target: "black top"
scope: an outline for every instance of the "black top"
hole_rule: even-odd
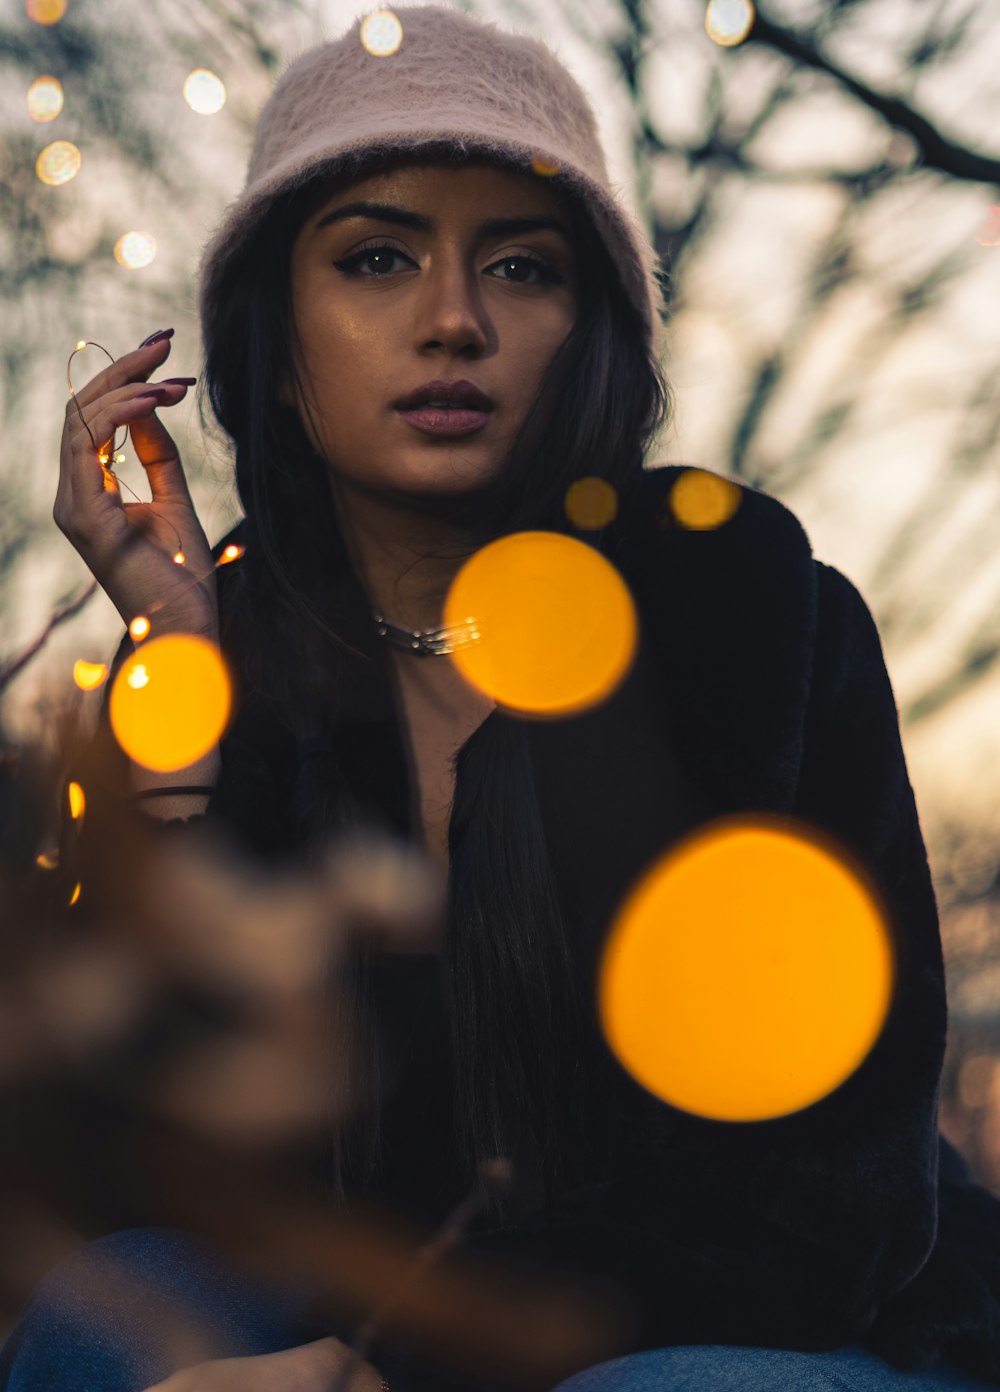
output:
[[[1000,1387],[1000,1202],[971,1182],[960,1156],[938,1133],[938,1097],[947,1026],[945,979],[935,896],[899,732],[898,714],[875,623],[861,594],[840,572],[816,559],[795,515],[770,495],[745,487],[733,519],[713,531],[685,531],[663,508],[680,469],[648,470],[634,500],[615,522],[610,556],[630,586],[641,618],[638,658],[622,686],[600,706],[566,720],[517,723],[498,709],[464,747],[459,761],[451,844],[453,874],[461,873],[464,838],[487,834],[464,799],[500,752],[523,746],[530,759],[548,854],[581,976],[590,977],[614,909],[645,867],[679,836],[713,817],[758,810],[805,819],[840,840],[866,868],[882,893],[895,933],[897,984],[886,1026],[863,1066],[830,1097],[796,1115],[754,1124],[721,1124],[681,1113],[650,1097],[608,1058],[584,1090],[589,1122],[578,1148],[580,1181],[504,1222],[479,1224],[464,1243],[467,1253],[496,1267],[591,1278],[621,1297],[633,1320],[623,1352],[674,1344],[740,1344],[816,1352],[861,1342],[904,1370],[945,1358]],[[368,664],[338,733],[298,746],[247,717],[223,743],[223,773],[209,809],[263,853],[286,835],[289,790],[306,778],[344,781],[360,799],[406,833],[408,776],[390,684],[377,661]],[[446,1114],[446,1052],[434,962],[399,959],[381,968],[382,1020],[399,1066],[384,1100],[391,1141],[385,1193],[412,1211],[440,1212],[452,1197],[439,1143]],[[402,1356],[386,1368],[406,1392],[445,1388],[445,1377]],[[353,608],[359,642],[376,649],[358,587]],[[454,1384],[467,1389],[506,1386],[484,1367]]]
[[[380,1111],[383,1153],[383,1169],[369,1195],[394,1212],[432,1229],[438,1227],[467,1192],[452,1142],[452,1057],[446,1009],[442,959],[437,953],[383,953],[375,960],[374,1001],[383,1070],[383,1088]]]

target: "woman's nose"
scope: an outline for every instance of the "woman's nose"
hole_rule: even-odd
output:
[[[488,339],[489,323],[478,279],[479,272],[464,263],[452,261],[429,270],[422,291],[418,322],[421,339],[433,338],[449,341],[458,338],[486,343]]]

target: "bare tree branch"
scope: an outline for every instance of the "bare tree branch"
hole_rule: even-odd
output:
[[[1000,161],[979,154],[958,143],[946,139],[930,121],[897,97],[882,94],[854,77],[825,55],[805,37],[779,24],[765,15],[758,6],[755,22],[748,40],[773,48],[803,65],[831,77],[894,127],[910,135],[918,148],[922,165],[962,180],[992,184],[1000,188]]]
[[[1000,642],[989,640],[977,644],[964,658],[959,666],[900,711],[901,722],[910,727],[956,699],[961,694],[991,672],[1000,657]]]

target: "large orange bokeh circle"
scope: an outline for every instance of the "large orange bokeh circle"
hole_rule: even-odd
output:
[[[187,634],[170,634],[145,642],[123,664],[112,685],[108,712],[114,734],[126,754],[135,762],[157,772],[173,772],[193,764],[212,749],[222,735],[229,718],[232,696],[229,674],[217,647],[206,639]]]
[[[876,1042],[888,1012],[894,985],[894,955],[885,912],[867,878],[833,842],[788,819],[761,815],[714,822],[685,839],[648,871],[625,901],[609,933],[598,974],[598,1004],[606,1039],[623,1066],[650,1092],[679,1109],[720,1121],[767,1120],[801,1110],[831,1093],[860,1066]]]
[[[475,621],[476,641],[453,652],[452,659],[470,683],[512,710],[549,717],[583,710],[607,698],[627,673],[634,655],[639,625],[630,590],[615,567],[591,545],[558,532],[526,531],[499,538],[477,551],[463,566],[450,587],[444,606],[444,623],[450,626]]]

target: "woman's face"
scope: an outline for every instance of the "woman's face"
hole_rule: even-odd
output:
[[[296,237],[291,256],[291,303],[297,354],[297,382],[282,384],[282,400],[297,406],[308,436],[340,484],[400,500],[460,494],[492,479],[536,396],[544,370],[573,327],[578,308],[573,231],[569,209],[542,179],[475,161],[458,167],[424,162],[390,169],[340,187],[309,215]],[[451,437],[424,433],[405,419],[395,403],[415,388],[434,380],[469,380],[494,402],[485,424],[469,434]],[[495,219],[551,220],[562,227],[490,229],[485,225]],[[390,205],[388,213],[361,215],[353,206],[360,202]]]

